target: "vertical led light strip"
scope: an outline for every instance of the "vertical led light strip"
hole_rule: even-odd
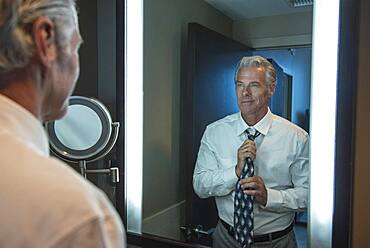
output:
[[[331,247],[332,232],[333,200],[335,145],[336,111],[337,77],[338,47],[339,15],[339,4],[340,0],[315,0],[314,5],[313,31],[312,81],[311,90],[311,132],[310,161],[311,167],[309,233],[309,247],[318,247],[322,248]]]
[[[126,0],[126,6],[125,53],[125,171],[127,206],[127,231],[141,234],[142,214],[142,177],[143,155],[143,4],[142,0]]]

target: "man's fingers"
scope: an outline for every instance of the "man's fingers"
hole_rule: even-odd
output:
[[[256,151],[254,150],[243,149],[241,150],[240,151],[241,154],[238,156],[240,156],[245,159],[245,158],[250,157],[253,159],[255,159],[256,155]]]
[[[243,192],[248,195],[255,196],[259,193],[258,192],[257,190],[244,190]]]
[[[251,182],[249,183],[245,183],[240,186],[244,189],[257,189],[261,186],[257,183],[255,182]]]
[[[259,176],[255,176],[251,177],[245,178],[241,180],[240,179],[240,184],[242,184],[254,182],[264,184],[263,179]]]
[[[264,206],[266,205],[267,198],[267,194],[265,186],[263,179],[259,176],[253,176],[255,177],[244,178],[246,179],[241,179],[239,183],[240,183],[241,187],[243,190],[244,194],[250,195],[255,197],[256,201]]]
[[[254,149],[255,151],[256,147],[256,146],[254,142],[248,141],[250,142],[243,143],[240,147],[240,149]]]

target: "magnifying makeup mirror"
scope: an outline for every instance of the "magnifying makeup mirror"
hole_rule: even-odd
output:
[[[86,178],[86,173],[102,173],[111,175],[112,182],[119,182],[119,177],[118,168],[114,167],[105,169],[100,169],[94,170],[86,168],[86,164],[97,160],[108,154],[114,146],[118,136],[119,130],[119,122],[112,122],[110,114],[106,107],[96,99],[79,96],[73,96],[69,98],[69,105],[67,113],[62,119],[46,123],[46,128],[49,138],[50,148],[54,154],[63,160],[70,162],[79,164],[81,174]]]

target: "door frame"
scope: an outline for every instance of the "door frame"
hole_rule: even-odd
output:
[[[202,101],[199,99],[195,99],[194,89],[197,88],[193,85],[197,83],[196,76],[198,71],[197,67],[199,63],[198,57],[199,49],[197,45],[199,42],[200,36],[205,35],[212,37],[213,39],[223,43],[227,42],[229,50],[231,46],[228,44],[232,42],[232,49],[248,52],[252,50],[251,48],[219,33],[197,23],[188,23],[188,45],[185,56],[186,56],[186,60],[185,73],[181,79],[180,118],[180,167],[185,168],[186,191],[186,225],[189,226],[200,224],[194,222],[193,205],[198,201],[195,197],[195,193],[193,189],[192,178],[195,162],[197,155],[198,149],[197,147],[199,143],[196,140],[194,116],[195,110],[195,106],[194,101]],[[202,202],[209,207],[209,212],[214,213],[215,217],[208,220],[216,226],[218,219],[217,208],[213,198],[208,198],[206,199],[202,199]]]

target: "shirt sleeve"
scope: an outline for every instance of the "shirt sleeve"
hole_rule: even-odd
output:
[[[103,247],[108,248],[117,248],[126,247],[125,240],[125,235],[120,232],[121,228],[111,226],[113,223],[109,218],[104,220],[97,218],[93,219],[81,225],[67,234],[54,245],[51,247],[56,248],[79,248],[84,247],[95,248],[99,248]]]
[[[215,196],[223,196],[228,194],[233,191],[238,178],[237,177],[235,171],[235,164],[232,164],[232,160],[226,161],[227,164],[223,163],[221,166],[220,162],[216,159],[215,151],[212,147],[206,130],[202,138],[197,160],[193,176],[193,186],[196,193],[200,198],[205,198]]]
[[[265,209],[277,212],[296,211],[302,211],[306,209],[308,204],[309,184],[309,161],[308,157],[309,153],[309,140],[307,134],[303,141],[298,143],[298,147],[295,159],[290,167],[290,171],[292,183],[293,187],[283,190],[279,190],[267,188],[267,203]]]

